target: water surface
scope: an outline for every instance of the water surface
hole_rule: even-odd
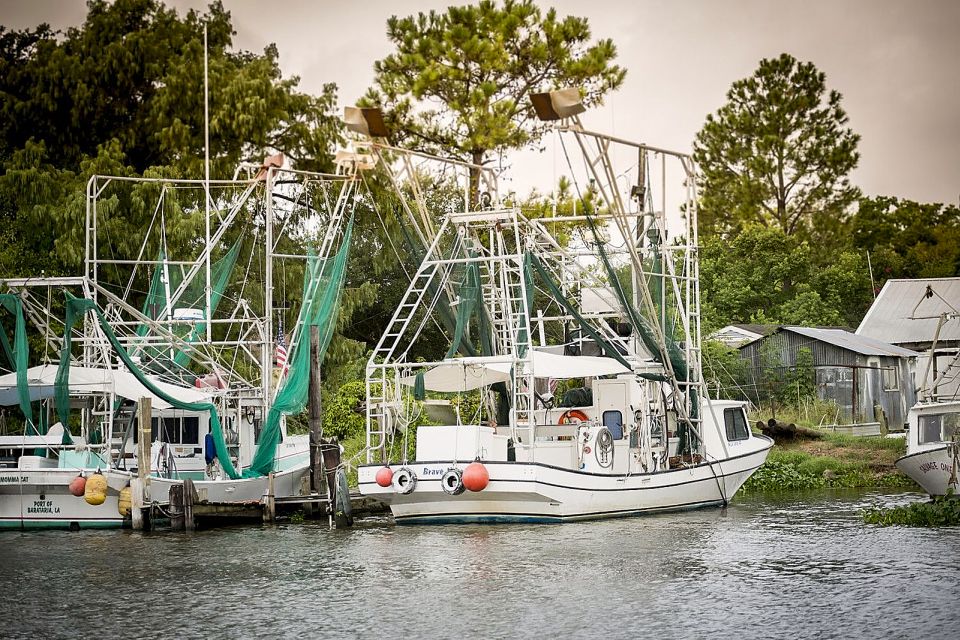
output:
[[[0,534],[0,565],[6,598],[0,637],[98,637],[216,638],[408,637],[803,638],[960,638],[960,528],[932,530],[864,525],[859,514],[863,508],[923,499],[919,494],[838,491],[772,496],[739,496],[729,508],[596,522],[555,525],[396,527],[383,517],[344,531],[330,531],[324,523],[230,528],[193,533],[83,532],[27,532]]]

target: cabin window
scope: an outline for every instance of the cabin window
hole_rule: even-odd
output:
[[[898,368],[882,368],[882,382],[884,391],[899,391],[899,385]]]
[[[151,435],[150,440],[151,442],[156,441],[158,430],[158,418],[154,416],[151,420]],[[135,445],[139,440],[139,424],[138,417],[134,417],[133,422],[133,441]]]
[[[956,413],[941,414],[921,415],[919,418],[919,441],[921,444],[934,442],[947,441],[953,438],[956,433],[960,432],[960,414]]]
[[[162,428],[161,441],[173,444],[180,444],[182,441],[180,427],[180,419],[175,417],[164,417],[162,420]]]
[[[603,423],[610,431],[613,439],[618,440],[623,438],[623,423],[622,412],[618,410],[609,410],[603,412],[602,417]]]
[[[749,431],[744,413],[741,408],[724,409],[724,418],[727,441],[739,441],[749,439]]]
[[[173,444],[197,444],[201,441],[199,432],[200,420],[198,416],[181,417],[165,417],[161,418],[153,417],[151,421],[151,442],[158,441]],[[139,437],[139,429],[136,417],[133,424],[133,442],[137,444]],[[162,431],[160,427],[162,419]]]
[[[194,416],[183,417],[182,426],[182,443],[192,444],[199,443],[199,417]]]

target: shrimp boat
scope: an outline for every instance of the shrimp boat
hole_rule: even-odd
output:
[[[418,201],[405,206],[417,235],[426,239],[424,257],[367,364],[367,463],[359,468],[359,490],[388,504],[397,523],[563,522],[724,505],[765,460],[773,441],[750,431],[743,402],[709,398],[701,376],[695,167],[689,156],[588,131],[580,123],[579,92],[568,90],[532,96],[537,115],[556,126],[561,141],[572,138],[583,163],[574,156],[569,168],[586,167],[587,175],[570,178],[577,191],[572,210],[539,217],[499,197],[496,178],[483,167],[462,165],[465,175],[479,176],[464,187],[462,210],[447,214],[434,233],[423,221],[430,219]],[[436,323],[452,329],[451,345],[442,360],[413,361],[412,351]],[[447,398],[459,409],[440,424],[424,424],[421,401]],[[375,127],[359,128],[386,170],[398,153],[376,138]],[[613,166],[615,148],[635,161],[626,171]],[[665,185],[655,198],[652,186]]]
[[[317,325],[320,336],[317,358],[322,359],[335,322],[352,228],[352,213],[358,182],[351,161],[341,162],[335,175],[284,169],[282,156],[273,156],[262,165],[242,165],[230,180],[192,180],[93,176],[88,183],[84,270],[81,276],[13,278],[0,281],[0,302],[16,322],[14,348],[6,350],[11,373],[0,376],[0,403],[24,416],[22,433],[0,436],[0,527],[118,527],[131,520],[128,487],[136,477],[144,479],[143,505],[165,506],[172,486],[192,480],[200,503],[260,502],[269,488],[277,498],[310,493],[310,437],[288,435],[284,416],[303,409],[310,351],[309,328]],[[125,247],[112,246],[103,231],[118,208],[153,201],[139,234]],[[107,479],[102,495],[90,500],[74,481],[98,475]],[[186,229],[200,230],[200,241],[171,248],[167,238]],[[43,353],[28,354],[27,326],[44,339]],[[28,367],[30,356],[44,364]],[[280,349],[290,357],[278,363]]]
[[[943,313],[939,318],[918,402],[908,412],[907,453],[896,461],[896,467],[915,481],[932,497],[951,495],[955,497],[960,495],[960,483],[957,478],[960,473],[960,399],[940,397],[937,392],[938,387],[936,378],[931,385],[927,384],[930,369],[936,357],[937,338],[943,326],[949,321],[960,321],[960,313]],[[948,379],[957,368],[959,355],[939,377]]]

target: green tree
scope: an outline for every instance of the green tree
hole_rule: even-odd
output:
[[[809,347],[800,347],[797,351],[794,364],[786,374],[785,383],[781,391],[782,401],[787,404],[794,403],[799,406],[802,401],[814,397],[816,389],[815,381],[814,361],[812,351]]]
[[[276,48],[272,44],[261,54],[233,50],[230,16],[217,1],[203,15],[191,10],[182,18],[156,0],[91,0],[84,25],[57,34],[44,24],[33,30],[9,31],[0,26],[0,158],[5,170],[0,182],[0,218],[19,240],[9,251],[0,251],[0,268],[9,276],[25,268],[34,274],[43,268],[48,275],[75,270],[82,257],[85,183],[93,173],[132,176],[200,177],[203,173],[204,126],[203,91],[203,25],[208,27],[210,86],[211,177],[229,177],[240,161],[260,162],[266,154],[282,150],[300,169],[331,169],[332,148],[339,135],[339,123],[330,114],[335,102],[335,86],[327,85],[319,97],[296,91],[297,78],[282,78]],[[117,250],[116,258],[128,258],[132,240],[141,234],[152,211],[134,196],[111,203],[116,212],[103,240]],[[186,244],[194,242],[197,219],[187,222],[178,237]]]
[[[778,228],[788,235],[816,231],[821,239],[836,240],[847,210],[859,193],[846,176],[858,163],[858,136],[847,126],[848,118],[841,106],[841,94],[835,90],[827,91],[825,75],[810,62],[800,62],[785,52],[775,59],[763,59],[752,76],[734,82],[727,94],[727,103],[713,115],[709,115],[695,142],[695,158],[701,168],[702,222],[705,228],[723,233],[738,230],[748,223],[757,223]]]
[[[872,301],[868,269],[862,253],[847,251],[831,254],[829,266],[820,266],[818,255],[807,241],[786,234],[778,228],[750,225],[730,239],[707,235],[702,238],[700,266],[704,331],[709,332],[730,323],[768,323],[804,325],[855,325]]]
[[[385,106],[394,131],[410,146],[481,165],[491,161],[489,153],[524,147],[538,140],[546,129],[536,119],[527,96],[532,92],[570,86],[580,87],[585,105],[601,102],[604,95],[622,84],[626,71],[613,63],[617,50],[609,39],[590,44],[591,34],[586,18],[572,17],[559,18],[554,8],[543,13],[532,0],[507,0],[501,5],[492,0],[484,0],[476,5],[450,7],[444,12],[419,13],[415,16],[389,18],[387,34],[397,51],[375,63],[375,84],[364,100]],[[479,172],[471,174],[474,194],[478,187]]]
[[[934,203],[922,203],[891,197],[880,196],[860,199],[858,210],[851,222],[853,245],[870,253],[878,290],[886,279],[895,278],[951,277],[960,275],[960,210],[957,206]]]
[[[703,374],[709,390],[718,398],[733,398],[751,400],[755,398],[755,394],[748,394],[749,385],[747,371],[747,362],[740,358],[738,349],[730,347],[722,342],[711,340],[704,340],[701,346],[702,351]]]

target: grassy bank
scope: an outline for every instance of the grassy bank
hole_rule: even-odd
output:
[[[894,466],[895,460],[904,454],[905,441],[899,438],[855,437],[824,432],[824,439],[804,441],[774,446],[766,462],[743,486],[743,492],[753,492],[840,487],[853,488],[864,487],[899,487],[908,488],[916,486],[910,478],[900,473]]]

